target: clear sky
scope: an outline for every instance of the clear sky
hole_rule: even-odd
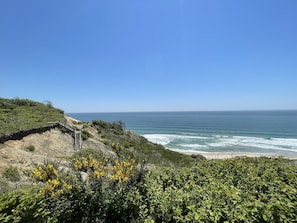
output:
[[[49,0],[45,1],[35,0],[0,0],[0,97],[9,98],[26,98],[42,102],[51,101],[54,106],[62,109],[66,112],[111,112],[134,111],[175,111],[297,109],[297,0]]]

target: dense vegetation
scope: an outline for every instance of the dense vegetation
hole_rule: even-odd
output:
[[[115,152],[119,155],[126,157],[132,156],[136,161],[140,162],[144,160],[148,163],[154,164],[160,166],[173,166],[178,167],[191,166],[200,160],[205,159],[203,156],[198,155],[194,156],[190,156],[182,154],[166,149],[161,145],[149,142],[146,138],[136,135],[131,132],[124,130],[124,123],[120,121],[111,123],[109,123],[99,120],[95,120],[97,121],[92,121],[91,126],[97,129],[99,135],[104,139],[103,142],[107,145],[111,146]]]
[[[100,121],[94,121],[90,123],[76,123],[78,127],[83,126],[82,133],[83,139],[95,138],[105,144],[107,149],[113,150],[115,155],[108,155],[95,149],[83,149],[77,152],[71,157],[63,157],[61,162],[48,160],[42,164],[35,164],[32,168],[22,172],[15,166],[11,165],[5,169],[0,180],[0,222],[55,222],[154,222],[297,222],[297,167],[296,162],[279,158],[237,158],[222,160],[207,160],[201,156],[187,156],[166,149],[162,146],[150,142],[144,138],[124,129],[124,123],[120,121],[111,123]],[[0,99],[0,135],[11,132],[45,125],[50,121],[58,121],[64,118],[63,111],[53,108],[50,102],[44,104],[24,99]],[[29,145],[23,149],[32,154],[35,150],[35,145]],[[21,179],[24,174],[30,179],[30,184],[23,184]],[[11,190],[10,183],[19,184],[18,189]]]
[[[152,143],[143,137],[134,134],[125,130],[125,124],[121,121],[110,123],[99,120],[88,123],[73,123],[73,127],[83,125],[82,134],[83,140],[86,140],[93,136],[88,132],[88,126],[97,129],[98,135],[102,142],[111,148],[117,153],[121,152],[121,156],[128,157],[132,156],[137,161],[147,160],[146,162],[159,165],[172,166],[190,166],[204,157],[198,156],[193,157],[181,154],[165,149],[163,146]],[[0,136],[6,134],[17,131],[44,126],[51,122],[59,121],[64,119],[64,113],[62,110],[54,108],[51,102],[42,103],[33,101],[26,99],[21,99],[17,98],[13,99],[8,99],[0,98]],[[35,150],[34,145],[32,145],[28,150],[33,151]]]
[[[164,167],[151,170],[145,169],[143,163],[138,164],[132,159],[125,160],[118,158],[111,159],[103,156],[91,150],[86,150],[72,158],[72,170],[67,172],[58,171],[54,163],[47,163],[35,167],[32,172],[32,179],[41,183],[33,189],[27,190],[19,190],[0,196],[0,222],[7,222],[297,222],[297,167],[290,161],[279,158],[238,158],[226,160],[204,160],[191,167],[181,168]],[[80,178],[83,172],[88,174],[88,178]]]
[[[17,131],[22,130],[43,126],[50,122],[62,120],[64,119],[64,111],[54,108],[50,102],[46,102],[46,104],[41,103],[32,101],[27,99],[17,99],[19,98],[12,99],[8,99],[0,98],[0,135]]]

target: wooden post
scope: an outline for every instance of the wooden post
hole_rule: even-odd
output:
[[[74,135],[74,146],[75,150],[80,150],[82,146],[82,143],[81,130],[75,130]]]

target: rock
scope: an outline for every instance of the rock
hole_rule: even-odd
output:
[[[88,174],[84,172],[80,172],[80,176],[82,181],[84,182],[88,182],[89,180],[89,175]]]

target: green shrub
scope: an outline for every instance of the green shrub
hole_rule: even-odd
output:
[[[114,135],[118,135],[116,136],[123,134],[124,132],[125,125],[123,121],[119,121],[111,123],[106,122],[101,120],[96,120],[92,121],[92,126],[96,127],[99,134],[100,133],[106,133]]]
[[[296,222],[297,216],[297,168],[295,163],[279,158],[236,158],[226,160],[203,160],[190,167],[185,168],[159,167],[145,171],[143,165],[135,170],[135,174],[131,175],[128,181],[122,181],[111,179],[110,174],[123,175],[122,168],[114,168],[122,166],[129,170],[129,160],[118,161],[105,166],[106,171],[112,171],[103,178],[94,178],[88,183],[74,181],[64,193],[60,193],[54,188],[61,188],[63,178],[48,179],[45,184],[45,188],[56,190],[54,196],[46,196],[40,193],[40,188],[31,191],[25,190],[0,195],[0,222],[102,222],[195,222],[202,223],[207,222],[211,223],[218,222],[254,222]],[[79,159],[94,167],[95,163],[90,161],[94,159]],[[89,149],[79,153],[86,156],[95,152]]]
[[[13,182],[19,181],[20,179],[20,175],[18,171],[17,167],[9,166],[11,167],[9,167],[4,171],[2,175],[4,175],[2,176]]]
[[[203,155],[197,154],[192,154],[191,157],[196,160],[206,160],[206,159]]]
[[[82,134],[81,135],[83,140],[86,140],[91,137],[91,134],[86,130],[82,130]]]
[[[0,196],[0,222],[5,222],[18,223],[16,222],[24,223],[28,222],[32,223],[47,222],[59,222],[54,219],[49,217],[50,213],[50,210],[46,208],[46,203],[42,196],[36,188],[32,190],[19,190],[4,194]]]
[[[87,157],[91,156],[95,158],[101,158],[103,157],[103,153],[100,151],[95,150],[91,148],[83,148],[73,155],[73,158],[83,157]]]
[[[29,145],[31,146],[26,147],[26,151],[27,150],[31,152],[35,151],[35,149],[36,149],[34,145]]]
[[[0,179],[0,195],[1,195],[7,192],[11,189],[9,185],[9,184],[6,179]]]

